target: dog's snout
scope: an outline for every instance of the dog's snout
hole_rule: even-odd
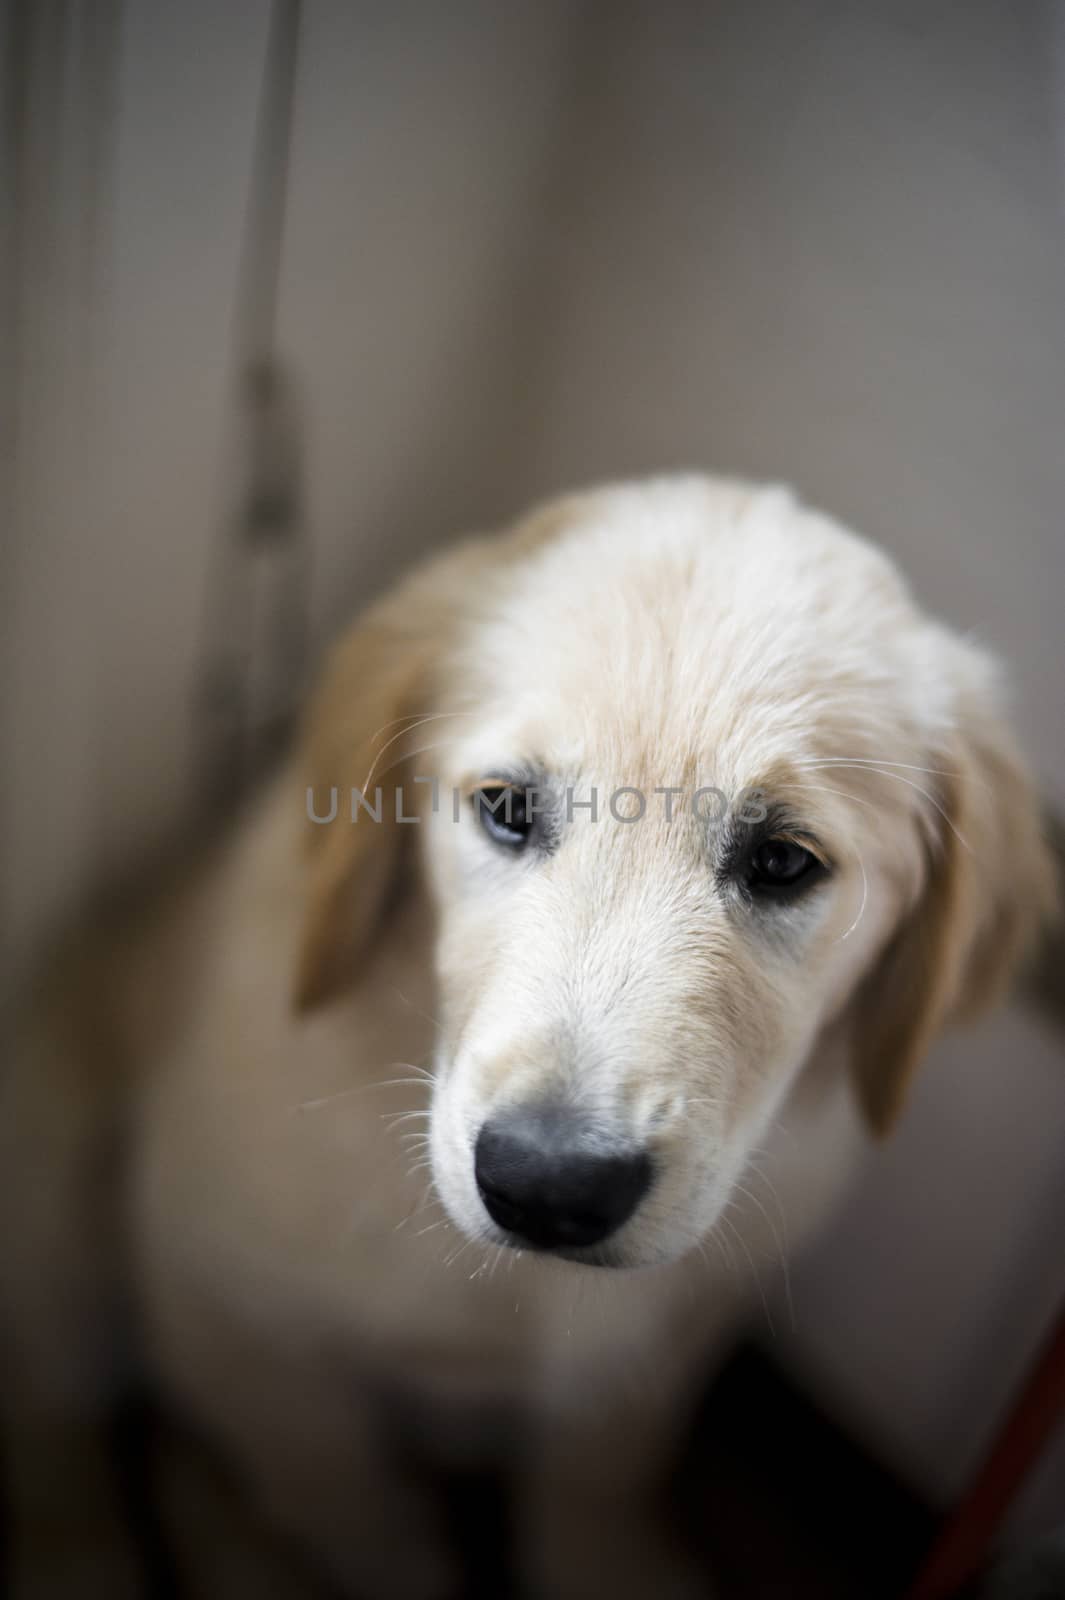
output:
[[[522,1108],[493,1119],[482,1127],[475,1149],[475,1175],[481,1198],[492,1219],[505,1230],[544,1250],[593,1245],[605,1239],[630,1217],[650,1185],[653,1167],[646,1152],[601,1150],[571,1117],[555,1111]]]

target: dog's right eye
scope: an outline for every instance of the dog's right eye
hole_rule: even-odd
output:
[[[523,849],[528,842],[533,830],[533,818],[528,815],[527,798],[524,790],[507,784],[489,785],[476,788],[471,797],[476,815],[484,831],[495,843],[515,851]]]

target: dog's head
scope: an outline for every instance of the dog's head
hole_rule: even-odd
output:
[[[589,1262],[628,1266],[677,1257],[712,1227],[768,1121],[830,1024],[848,1030],[857,1096],[875,1133],[892,1125],[914,1068],[941,1027],[994,1000],[1050,901],[1052,878],[1030,789],[997,708],[994,672],[986,656],[921,615],[886,557],[780,491],[689,478],[600,491],[548,507],[502,539],[465,544],[416,574],[378,606],[337,652],[309,721],[307,783],[339,791],[336,820],[310,829],[309,892],[297,988],[299,1005],[314,1007],[351,976],[361,946],[379,930],[404,857],[417,862],[436,907],[440,1024],[430,1136],[435,1183],[451,1216],[468,1234],[545,1248]]]

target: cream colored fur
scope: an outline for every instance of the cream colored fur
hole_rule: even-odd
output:
[[[175,1023],[155,1032],[142,985],[126,979],[119,1003],[140,1013],[135,1069],[119,1090],[132,1158],[121,1211],[151,1368],[164,1388],[239,1464],[267,1512],[344,1582],[386,1595],[445,1594],[451,1579],[429,1506],[391,1473],[380,1449],[382,1415],[403,1416],[435,1457],[479,1457],[523,1439],[525,1565],[539,1594],[687,1593],[683,1565],[632,1512],[666,1456],[690,1390],[746,1305],[752,1273],[811,1228],[849,1171],[866,1134],[887,1131],[917,1063],[940,1028],[996,997],[1048,904],[1051,879],[1030,789],[1003,722],[993,663],[920,612],[885,556],[777,489],[690,477],[606,489],[551,505],[503,537],[466,543],[417,572],[376,607],[333,655],[294,761],[184,898],[178,934],[165,912],[138,949],[151,983],[180,966],[187,986]],[[490,1112],[542,1096],[562,1096],[612,1138],[652,1148],[656,1183],[595,1267],[510,1250],[477,1197],[472,1143]],[[639,824],[613,821],[605,801],[616,788],[701,787],[736,795],[756,787],[797,817],[831,870],[795,905],[759,911],[717,880],[707,826],[656,798]],[[484,836],[465,797],[481,781],[520,764],[601,799],[598,821],[577,808],[550,857],[513,860]],[[348,820],[347,790],[381,784],[389,823]],[[306,787],[341,795],[337,821],[319,827],[306,818]],[[395,788],[421,816],[395,823]],[[437,813],[416,776],[439,779]]]

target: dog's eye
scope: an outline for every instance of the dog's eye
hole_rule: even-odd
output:
[[[521,850],[527,843],[533,831],[533,818],[529,817],[525,791],[512,785],[501,784],[493,785],[488,784],[475,790],[471,798],[478,819],[486,834],[495,842],[511,850]]]
[[[784,838],[770,838],[757,846],[750,859],[748,882],[751,888],[769,891],[789,888],[821,868],[821,864],[813,853],[795,842]]]

